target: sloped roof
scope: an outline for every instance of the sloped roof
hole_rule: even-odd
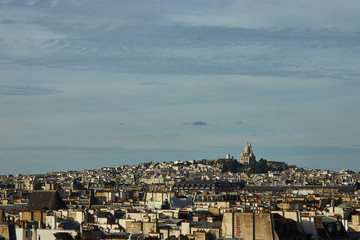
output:
[[[73,239],[70,233],[66,232],[59,232],[52,234],[57,238],[55,239],[64,240],[69,240]]]
[[[326,210],[324,209],[328,206],[326,205],[330,205],[332,200],[333,199],[329,198],[327,199],[323,199],[320,206],[320,210]],[[334,202],[334,206],[337,206],[341,204],[342,202],[342,200],[340,199],[335,199]]]
[[[182,198],[171,195],[170,197],[170,201],[169,202],[171,207],[175,208],[186,207],[190,205],[193,205],[194,203],[192,199],[190,198]]]
[[[66,209],[67,207],[65,203],[63,201],[58,192],[54,190],[46,191],[38,190],[34,190],[36,191],[33,191],[28,204],[28,210],[42,209],[51,210]]]

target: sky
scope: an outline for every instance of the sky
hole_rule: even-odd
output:
[[[25,174],[131,165],[145,162],[224,158],[228,153],[238,159],[247,142],[251,142],[255,156],[272,161],[282,161],[302,167],[336,170],[347,169],[359,171],[360,141],[359,136],[360,106],[360,2],[356,0],[272,0],[194,0],[175,1],[171,0],[48,0],[0,0],[0,174]]]

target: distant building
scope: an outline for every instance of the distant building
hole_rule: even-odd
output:
[[[252,150],[251,143],[247,143],[243,153],[241,154],[240,159],[240,163],[246,165],[254,165],[256,162],[255,156]]]
[[[187,180],[189,181],[184,181],[175,183],[172,189],[172,191],[177,192],[198,192],[217,191],[222,192],[237,191],[241,190],[244,186],[244,184],[240,182],[218,181],[220,180]]]

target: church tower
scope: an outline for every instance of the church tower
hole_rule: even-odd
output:
[[[251,143],[247,143],[245,148],[243,152],[240,157],[240,163],[246,165],[254,165],[256,162],[255,155],[254,155],[252,150]]]

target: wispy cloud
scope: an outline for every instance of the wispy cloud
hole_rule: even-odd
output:
[[[143,82],[139,84],[142,85],[146,85],[144,86],[149,85],[158,85],[167,86],[171,84],[166,83],[162,83],[155,81],[149,81],[147,82]]]
[[[17,23],[17,21],[10,19],[5,19],[0,22],[0,23],[5,24],[12,24]]]
[[[210,125],[206,122],[200,121],[195,121],[197,122],[193,122],[192,125],[195,126],[201,126]]]
[[[360,20],[358,10],[360,6],[358,0],[348,0],[344,2],[321,0],[314,2],[310,0],[298,1],[274,0],[270,2],[264,1],[252,1],[250,0],[236,1],[210,2],[205,1],[206,7],[206,11],[202,11],[198,8],[204,7],[203,5],[193,6],[193,9],[187,9],[183,12],[179,11],[173,14],[168,14],[168,19],[177,22],[197,26],[218,26],[232,28],[236,27],[255,28],[263,28],[276,27],[287,28],[291,27],[315,28],[356,28],[354,23]],[[322,8],[321,14],[317,9]],[[306,18],[302,13],[306,12]]]
[[[51,94],[59,92],[60,91],[50,88],[46,88],[34,86],[30,86],[12,85],[0,85],[0,95],[10,95],[14,96],[21,95],[33,96],[36,95],[44,95]]]
[[[232,123],[235,123],[233,124],[242,125],[246,125],[247,123],[241,120],[239,120]]]
[[[278,0],[274,4],[230,1],[222,3],[210,3],[205,1],[187,8],[190,12],[177,10],[178,5],[174,3],[161,4],[157,1],[144,5],[140,12],[136,4],[126,1],[120,4],[115,2],[111,10],[108,5],[91,2],[76,4],[69,2],[58,2],[56,14],[47,13],[49,3],[44,4],[39,1],[32,7],[21,4],[16,8],[19,13],[12,15],[21,16],[22,11],[29,12],[29,18],[26,28],[20,24],[15,27],[7,27],[2,30],[5,34],[6,57],[12,57],[13,62],[25,66],[46,66],[50,68],[100,70],[127,73],[160,74],[233,74],[260,76],[275,76],[280,77],[353,79],[360,72],[353,64],[348,64],[346,70],[336,64],[333,59],[340,59],[351,62],[359,55],[360,49],[359,43],[360,33],[355,29],[325,27],[312,29],[313,24],[299,25],[303,15],[291,18],[283,11],[294,9],[293,4]],[[352,18],[357,19],[357,12],[331,0],[331,4],[344,10],[340,13],[350,15],[346,19]],[[331,21],[331,16],[336,15],[333,8],[327,6],[323,22],[333,25],[338,22]],[[313,1],[303,1],[306,3],[297,3],[301,9],[313,8]],[[82,14],[84,8],[100,18],[89,19],[86,14]],[[311,21],[316,22],[319,13],[312,11]],[[146,85],[167,84],[154,81],[140,83]],[[13,20],[6,16],[4,23],[14,23],[21,20]],[[261,14],[253,14],[248,8]],[[273,14],[274,10],[283,14]],[[9,36],[20,36],[15,39]],[[184,25],[182,19],[189,24]],[[32,41],[24,41],[25,37]],[[238,11],[245,11],[240,15]],[[290,18],[285,22],[283,18]],[[39,49],[43,49],[38,56]]]

